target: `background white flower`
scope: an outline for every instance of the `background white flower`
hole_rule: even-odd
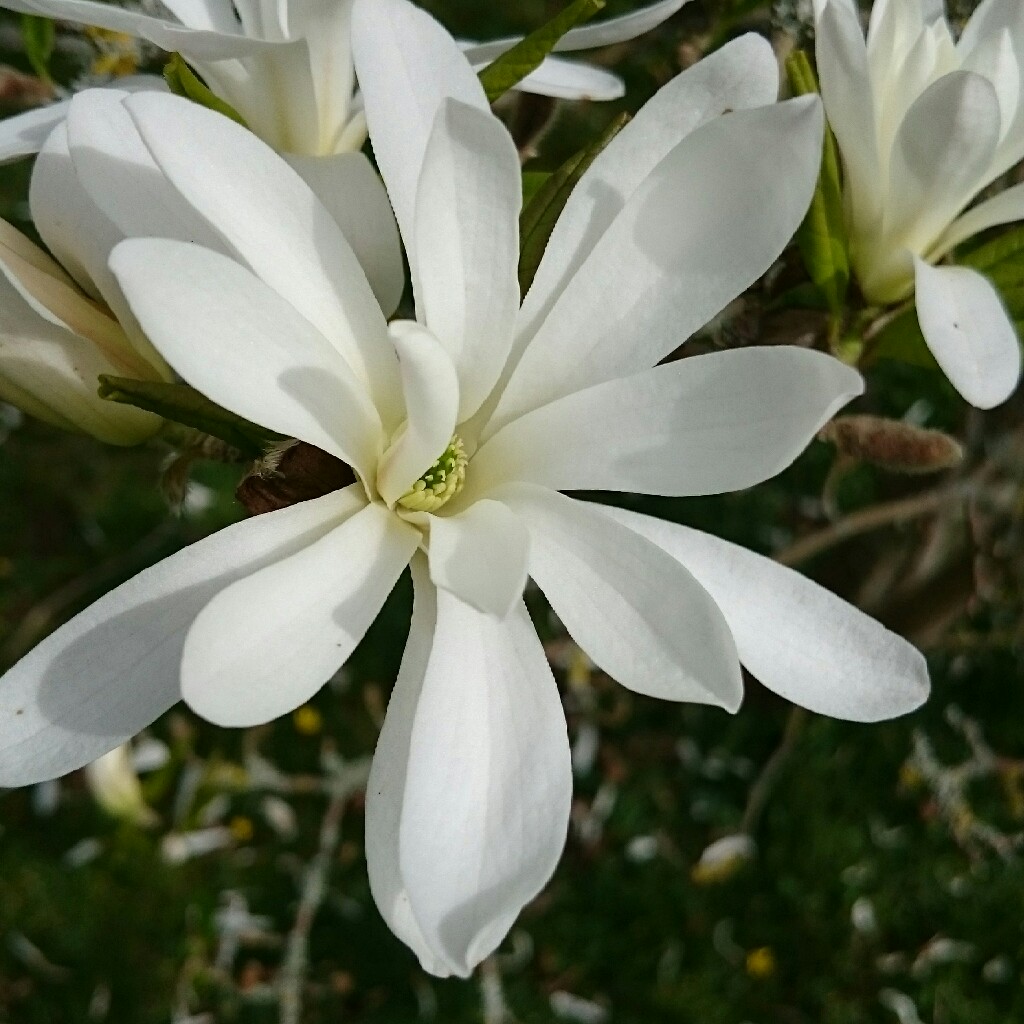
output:
[[[955,43],[940,0],[875,0],[866,39],[854,0],[817,0],[817,65],[826,112],[842,154],[845,177],[844,189],[853,269],[867,301],[884,305],[915,297],[921,330],[937,362],[964,398],[983,409],[1001,403],[1016,389],[1021,367],[1020,343],[995,288],[974,269],[936,265],[957,245],[984,229],[1024,218],[1024,186],[1016,186],[964,212],[975,196],[1024,157],[1024,5],[1018,0],[984,0]]]
[[[183,696],[197,712],[220,724],[250,726],[301,706],[349,656],[408,563],[416,594],[410,635],[368,782],[367,855],[373,894],[388,923],[433,973],[466,976],[497,944],[553,871],[565,839],[571,793],[570,753],[558,691],[520,595],[531,574],[575,639],[597,665],[640,694],[738,707],[741,659],[770,686],[818,711],[867,721],[916,708],[928,691],[924,659],[905,642],[795,572],[691,530],[565,497],[568,488],[696,495],[750,486],[785,467],[836,409],[862,390],[859,374],[828,356],[796,348],[749,349],[656,364],[771,266],[803,217],[818,173],[822,119],[814,97],[771,106],[779,83],[772,49],[757,37],[742,38],[668,84],[591,166],[565,209],[522,310],[517,285],[520,172],[514,147],[453,40],[427,15],[401,0],[357,0],[353,25],[358,65],[375,149],[408,245],[419,320],[387,324],[342,234],[316,215],[317,201],[290,169],[248,131],[187,101],[151,93],[122,103],[165,184],[233,247],[235,256],[167,238],[130,238],[113,252],[112,267],[146,330],[184,378],[232,411],[334,453],[356,469],[358,484],[233,526],[159,563],[93,605],[25,657],[0,683],[0,784],[22,783],[71,769],[123,740]],[[77,117],[101,91],[77,98],[68,119],[74,152]],[[389,55],[401,55],[408,77],[398,96]],[[82,168],[85,188],[106,187]]]

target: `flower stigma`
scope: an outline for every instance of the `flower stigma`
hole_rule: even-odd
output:
[[[458,434],[454,434],[444,452],[398,501],[399,505],[412,511],[431,512],[438,510],[462,490],[465,480],[468,461],[463,440]]]

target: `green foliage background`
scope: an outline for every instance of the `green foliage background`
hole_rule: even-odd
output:
[[[573,832],[555,880],[523,916],[498,960],[509,1010],[523,1023],[557,1020],[550,994],[565,991],[605,1007],[617,1024],[914,1024],[894,1011],[892,991],[905,994],[927,1024],[1001,1024],[1024,1020],[1024,873],[1019,860],[969,838],[972,822],[1012,834],[1024,829],[1019,767],[1024,756],[1024,692],[1016,583],[1005,583],[994,601],[974,602],[944,640],[933,645],[934,696],[927,708],[908,719],[869,728],[811,717],[797,733],[756,828],[757,858],[716,884],[697,884],[690,872],[709,843],[738,829],[753,784],[784,736],[791,709],[752,680],[739,715],[642,699],[596,675],[591,680],[592,711],[569,710],[572,732],[588,717],[601,731],[597,760],[577,781],[578,820],[616,794],[599,834]],[[345,759],[368,754],[401,655],[410,597],[402,585],[343,676],[314,700],[324,727],[310,735],[289,718],[248,737],[207,726],[180,707],[152,730],[172,747],[171,764],[146,779],[147,794],[162,823],[149,831],[117,823],[97,808],[77,775],[61,783],[58,806],[48,812],[44,792],[0,792],[0,1020],[1,1024],[156,1023],[188,1020],[257,1024],[281,1019],[272,991],[283,953],[274,940],[243,946],[223,969],[214,968],[218,907],[235,891],[278,939],[291,929],[304,866],[314,854],[325,801],[321,794],[289,797],[300,824],[294,839],[280,836],[265,821],[263,796],[241,770],[243,753],[255,747],[283,772],[315,775],[327,741]],[[155,448],[121,452],[8,416],[0,432],[0,664],[7,666],[45,632],[135,571],[243,514],[232,498],[237,470],[201,462],[193,473],[210,500],[205,510],[170,519],[157,485],[165,453]],[[366,879],[359,800],[347,806],[327,896],[312,926],[304,1021],[382,1024],[432,1019],[447,1024],[484,1020],[480,985],[427,978],[375,913]],[[635,109],[687,59],[690,47],[711,48],[738,31],[795,24],[790,6],[748,0],[695,0],[662,31],[608,55],[629,86],[622,103],[562,107],[533,168],[554,168],[622,110]],[[769,554],[819,527],[832,450],[817,442],[789,472],[752,492],[712,499],[633,502],[634,507],[704,528]],[[1020,421],[1020,401],[979,426],[937,373],[879,362],[861,410],[901,415],[924,394],[933,424],[947,428],[982,451]],[[940,760],[953,766],[971,753],[948,713],[954,705],[977,722],[1000,760],[967,788],[971,821],[945,817],[933,788],[907,767],[915,731],[929,738]],[[462,37],[484,38],[533,28],[558,7],[535,0],[485,5],[474,0],[432,0],[426,5]],[[860,565],[923,538],[923,526],[913,523],[836,549],[805,568],[842,593],[852,594]],[[233,846],[173,867],[160,854],[164,835],[204,825],[213,799],[237,833]],[[835,498],[844,512],[912,493],[922,485],[860,467],[842,479]],[[0,171],[0,213],[24,227],[28,161]],[[539,600],[532,609],[555,654],[560,640]],[[868,900],[878,928],[855,928],[850,913]],[[194,796],[181,805],[182,777],[194,769],[200,782]],[[91,839],[95,856],[77,867],[67,854]],[[29,70],[9,33],[4,60]],[[627,0],[609,0],[606,16],[629,9]],[[53,67],[59,81],[66,57],[58,44]]]

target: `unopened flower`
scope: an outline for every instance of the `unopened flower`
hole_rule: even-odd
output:
[[[86,766],[85,774],[89,788],[97,802],[108,814],[143,827],[151,826],[157,819],[154,811],[146,803],[129,744],[122,744]]]
[[[928,691],[924,659],[905,642],[795,572],[700,532],[564,496],[562,489],[701,495],[750,486],[786,467],[834,412],[863,388],[858,373],[822,353],[783,347],[727,352],[657,364],[770,267],[803,219],[818,171],[822,118],[816,98],[774,105],[778,71],[770,46],[756,36],[739,39],[669,83],[592,164],[565,207],[522,307],[517,282],[520,173],[515,148],[454,41],[431,18],[401,0],[356,0],[352,29],[372,140],[404,236],[416,291],[417,320],[387,323],[341,232],[310,218],[312,194],[268,148],[233,122],[173,96],[137,95],[122,102],[136,133],[168,188],[187,198],[236,254],[163,238],[132,238],[116,248],[111,264],[140,321],[182,377],[232,411],[336,455],[355,470],[355,485],[239,523],[176,554],[119,587],[48,638],[0,681],[0,784],[22,784],[69,770],[120,742],[183,697],[199,714],[220,725],[251,726],[293,711],[320,689],[354,649],[408,564],[415,592],[410,634],[367,784],[366,852],[373,894],[386,921],[434,974],[466,976],[498,943],[551,875],[565,842],[572,790],[571,754],[558,690],[521,596],[532,575],[577,643],[601,669],[640,694],[737,708],[742,688],[740,661],[775,690],[818,711],[868,722],[915,708]],[[375,55],[405,54],[404,83]]]
[[[1020,346],[1014,326],[989,279],[967,267],[938,265],[957,245],[983,230],[1024,218],[1024,186],[1018,185],[968,209],[975,196],[1024,157],[1024,5],[1018,0],[985,0],[955,43],[940,0],[876,0],[865,40],[854,0],[817,0],[817,64],[827,115],[842,154],[851,262],[862,292],[869,302],[884,306],[914,297],[921,330],[934,358],[963,397],[976,406],[987,409],[1002,402],[1016,389],[1021,367]]]

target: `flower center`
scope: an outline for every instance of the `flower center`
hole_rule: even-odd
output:
[[[433,512],[439,509],[461,491],[465,481],[467,462],[464,444],[459,435],[455,434],[442,454],[398,501],[399,505],[412,511]]]

